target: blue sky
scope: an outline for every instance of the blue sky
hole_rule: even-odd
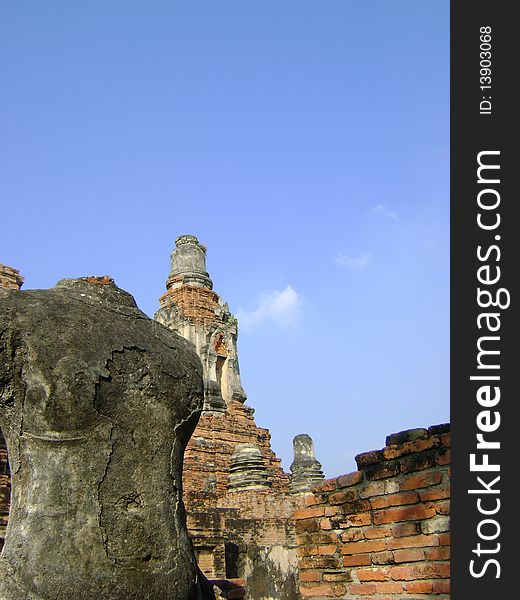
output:
[[[289,469],[294,434],[310,433],[328,477],[354,470],[354,454],[381,447],[390,432],[449,421],[449,2],[445,0],[209,1],[31,1],[0,4],[0,185],[1,217],[0,262],[19,268],[26,277],[25,288],[51,287],[59,278],[107,273],[135,296],[142,310],[153,316],[164,288],[175,237],[192,232],[208,247],[208,267],[216,289],[240,318],[239,354],[243,382],[258,424],[271,430],[273,447]]]

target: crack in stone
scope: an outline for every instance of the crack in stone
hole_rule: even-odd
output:
[[[106,532],[101,523],[103,510],[103,505],[101,501],[101,488],[106,478],[113,455],[114,449],[112,435],[113,437],[114,426],[111,424],[109,438],[110,452],[106,462],[103,475],[97,486],[97,499],[99,508],[98,515],[98,523],[101,534],[103,546],[108,560],[115,564],[115,560],[110,558],[108,547],[108,537]]]

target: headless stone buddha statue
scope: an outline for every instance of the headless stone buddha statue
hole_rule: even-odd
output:
[[[117,287],[108,276],[62,280],[52,290],[0,290],[0,427],[7,441],[12,479],[11,509],[5,544],[0,560],[0,600],[193,600],[206,597],[199,584],[194,554],[186,529],[181,480],[183,452],[197,422],[203,403],[202,365],[190,343],[140,312],[132,296]]]

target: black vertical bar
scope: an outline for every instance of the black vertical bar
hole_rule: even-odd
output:
[[[518,96],[512,89],[518,86],[519,30],[513,14],[515,3],[504,0],[451,0],[451,356],[452,468],[452,599],[457,600],[484,600],[515,597],[515,540],[519,532],[513,512],[516,507],[515,488],[520,480],[516,462],[516,417],[519,395],[516,373],[520,373],[520,355],[517,342],[518,325],[520,234],[515,216],[520,205],[517,177],[520,171],[513,143],[518,133]],[[488,462],[499,467],[499,471],[470,470],[471,454],[478,465]],[[500,449],[477,448],[477,434],[482,434],[484,441],[500,443]],[[481,182],[478,177],[479,153],[481,162],[500,169],[481,169]],[[479,338],[481,349],[497,351],[501,354],[482,354],[479,368]],[[482,224],[490,228],[500,217],[500,223],[495,229],[485,229],[478,224],[479,212]],[[501,272],[497,283],[481,283],[478,269],[488,266],[480,271],[481,280],[492,281]],[[484,307],[490,297],[497,302],[497,306]],[[497,397],[496,387],[500,389],[500,401],[491,407]],[[482,293],[478,302],[478,287],[490,294]],[[470,379],[474,376],[500,379]],[[496,313],[487,319],[482,314]],[[485,395],[488,384],[491,395]]]

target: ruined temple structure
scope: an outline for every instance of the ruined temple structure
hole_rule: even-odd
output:
[[[385,447],[356,456],[358,471],[325,480],[310,437],[304,433],[294,438],[294,459],[287,474],[271,448],[269,431],[257,426],[240,379],[237,347],[238,323],[215,290],[206,268],[206,250],[194,236],[179,236],[172,254],[166,293],[161,298],[156,320],[192,342],[202,363],[204,400],[202,414],[184,453],[183,482],[188,529],[200,568],[213,583],[217,598],[244,598],[250,600],[449,600],[450,424],[408,430],[387,436]],[[10,477],[5,443],[0,431],[0,548],[9,512]],[[0,287],[18,289],[23,281],[18,271],[0,265]]]

